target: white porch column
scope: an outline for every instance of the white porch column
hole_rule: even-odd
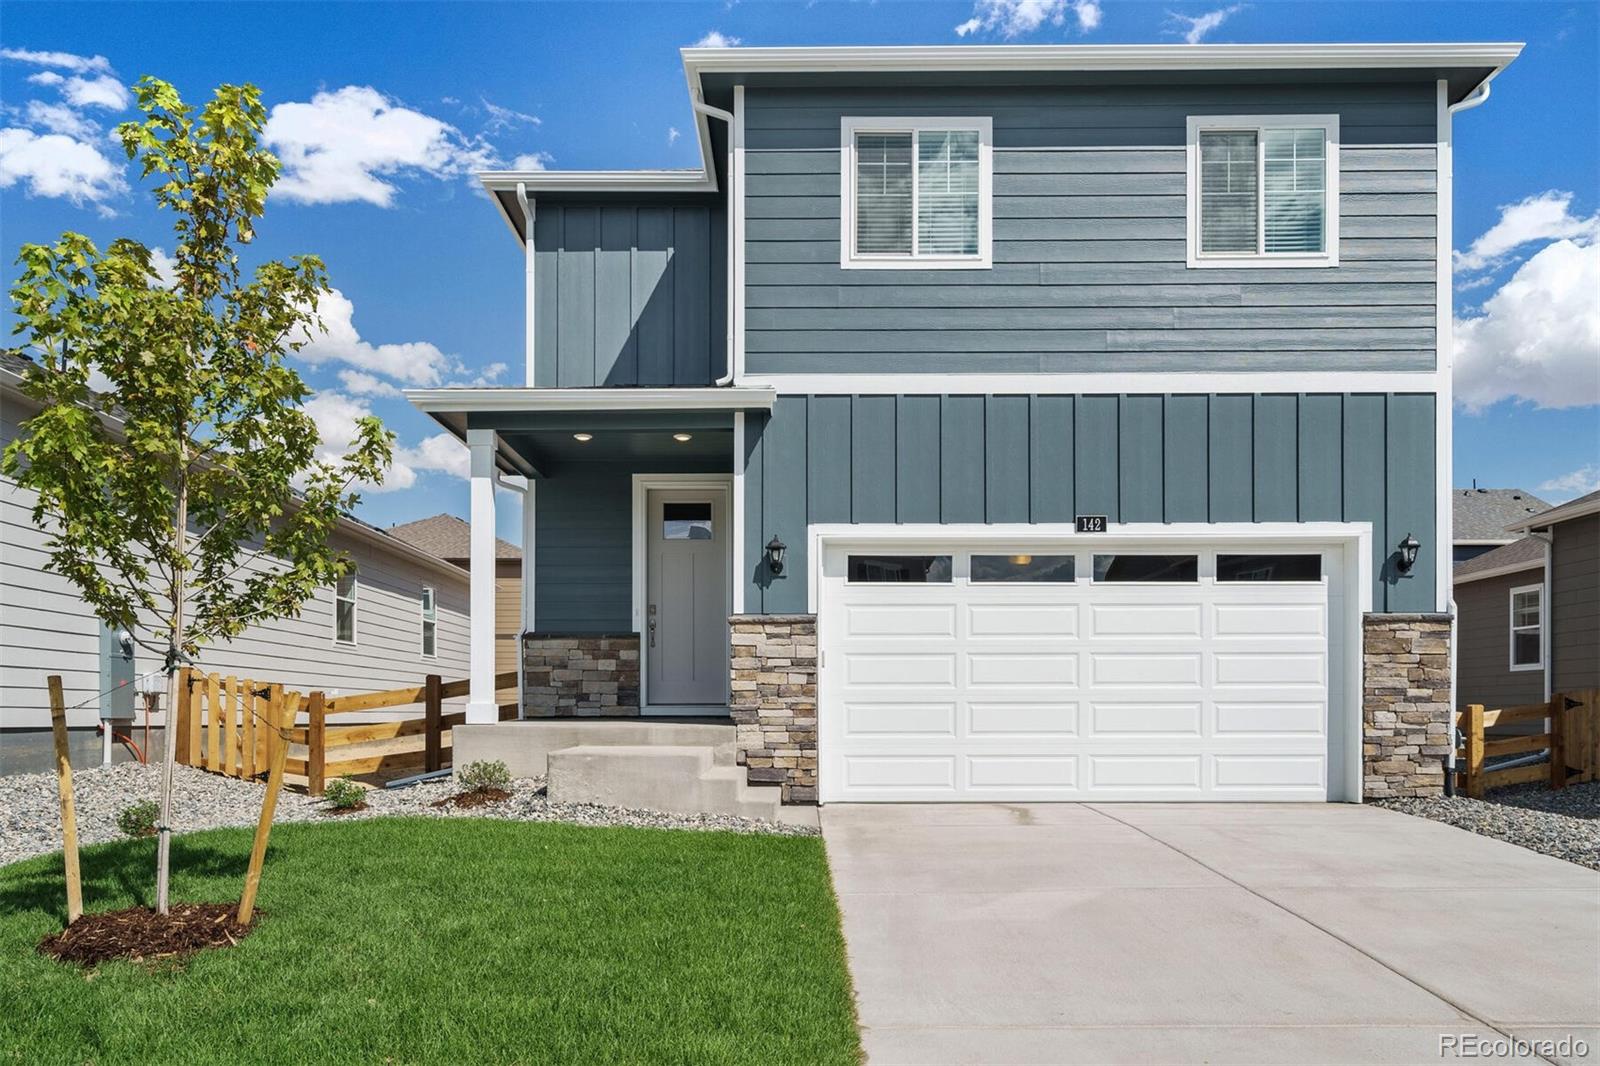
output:
[[[493,723],[498,721],[495,681],[496,620],[495,615],[496,542],[495,489],[495,461],[496,439],[493,430],[467,430],[470,459],[471,509],[470,536],[470,654],[469,689],[466,719],[467,723]]]

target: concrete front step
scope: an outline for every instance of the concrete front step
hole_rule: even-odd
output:
[[[611,719],[534,719],[456,726],[452,731],[452,764],[458,768],[479,760],[503,761],[514,778],[546,777],[550,752],[581,746],[703,746],[713,750],[716,764],[733,766],[736,758],[736,729],[729,719],[701,721],[669,721],[645,718]]]
[[[722,751],[722,745],[629,745],[605,744],[576,746],[548,753],[547,791],[550,801],[644,808],[667,812],[719,814],[797,824],[817,824],[815,809],[783,806],[777,789],[749,785],[744,769],[733,764],[731,751]]]

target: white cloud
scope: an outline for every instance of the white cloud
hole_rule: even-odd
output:
[[[67,199],[76,205],[93,204],[104,214],[114,213],[104,202],[127,191],[127,185],[120,167],[115,165],[93,144],[58,133],[38,134],[23,128],[0,129],[0,190],[23,183],[29,195]]]
[[[413,447],[404,446],[396,449],[396,461],[418,471],[435,471],[463,478],[468,477],[470,472],[470,455],[467,448],[452,434],[442,432],[425,438]]]
[[[352,394],[360,396],[397,397],[402,396],[401,389],[368,372],[350,369],[339,371],[338,376],[345,390]]]
[[[482,97],[481,103],[489,118],[484,127],[491,131],[499,131],[521,125],[541,126],[543,121],[537,116],[498,105]]]
[[[433,472],[464,478],[469,474],[469,454],[465,446],[451,434],[442,432],[425,438],[414,445],[401,444],[394,448],[392,460],[381,486],[363,482],[358,488],[368,493],[407,490],[417,485],[419,474]],[[323,391],[307,401],[304,408],[316,424],[319,436],[316,457],[327,462],[336,462],[346,454],[356,439],[356,421],[373,413],[367,402],[335,391]]]
[[[716,30],[710,30],[690,47],[701,48],[730,48],[737,47],[742,43],[742,39],[738,37],[724,34]]]
[[[91,78],[76,76],[69,77],[59,86],[68,103],[76,107],[99,107],[111,110],[124,110],[132,104],[132,97],[127,88],[116,78],[110,75],[102,75]]]
[[[517,171],[534,171],[547,169],[547,164],[555,158],[546,152],[536,152],[516,156],[512,161],[510,169]]]
[[[1538,485],[1538,489],[1554,502],[1563,502],[1568,499],[1589,494],[1600,490],[1600,464],[1589,464],[1560,476],[1546,481]]]
[[[669,146],[673,145],[681,136],[681,132],[675,127],[669,127],[667,133],[667,142]]]
[[[150,248],[151,258],[151,264],[163,285],[170,288],[177,283],[177,265],[176,260],[159,247]]]
[[[31,126],[78,139],[87,140],[97,137],[101,132],[98,124],[84,117],[68,105],[37,100],[29,100],[23,111],[25,121]]]
[[[360,336],[353,322],[354,304],[335,288],[320,298],[317,309],[322,322],[322,332],[312,332],[308,344],[297,353],[299,358],[310,364],[342,363],[354,368],[378,374],[409,385],[427,386],[436,385],[455,368],[456,362],[430,342],[419,341],[400,343],[373,344]]]
[[[1458,403],[1471,412],[1508,398],[1529,401],[1540,407],[1561,408],[1600,404],[1600,274],[1600,243],[1585,241],[1563,239],[1550,244],[1531,256],[1500,289],[1484,302],[1481,315],[1455,320],[1455,393]]]
[[[978,32],[996,35],[1005,39],[1013,39],[1031,34],[1045,26],[1065,26],[1069,12],[1079,33],[1088,33],[1099,27],[1104,15],[1098,0],[975,0],[972,16],[955,27],[956,35],[965,37]]]
[[[98,55],[87,57],[61,51],[36,51],[20,48],[0,48],[0,59],[68,70],[77,73],[110,73],[112,69],[107,57]]]
[[[1600,211],[1586,217],[1575,216],[1571,211],[1573,193],[1551,190],[1499,208],[1501,213],[1498,221],[1480,236],[1466,250],[1455,253],[1455,269],[1464,272],[1498,269],[1515,257],[1515,253],[1525,245],[1569,238],[1588,243],[1600,236]]]
[[[279,154],[285,169],[273,193],[297,202],[322,204],[364,201],[384,208],[392,204],[398,188],[388,179],[403,174],[418,174],[445,179],[494,165],[494,150],[480,139],[468,137],[449,123],[403,106],[371,87],[347,86],[336,91],[317,93],[311,101],[280,104],[272,108],[263,139]]]
[[[1197,44],[1231,17],[1244,9],[1246,5],[1240,3],[1206,12],[1198,16],[1190,16],[1175,12],[1168,12],[1168,21],[1176,27],[1171,32],[1181,35],[1187,44]]]
[[[465,378],[450,381],[449,384],[455,386],[484,387],[496,384],[509,368],[508,364],[504,362],[494,362],[483,367],[478,374]]]

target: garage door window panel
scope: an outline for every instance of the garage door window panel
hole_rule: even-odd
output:
[[[1099,583],[1194,583],[1198,581],[1198,555],[1189,554],[1095,554],[1094,559],[1094,582]]]
[[[1320,554],[1231,554],[1219,553],[1217,560],[1217,581],[1224,583],[1274,582],[1312,583],[1322,579],[1322,560]]]
[[[848,559],[848,581],[853,584],[949,584],[952,579],[951,555],[851,555]]]
[[[990,555],[974,554],[971,559],[971,582],[981,584],[1067,584],[1075,581],[1075,558],[1070,555],[1036,555],[1024,553],[1005,555]]]

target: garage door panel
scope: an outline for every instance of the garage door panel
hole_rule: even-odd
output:
[[[919,654],[859,653],[846,656],[845,675],[849,685],[864,686],[926,687],[930,686],[953,687],[956,679],[956,654]]]
[[[1202,784],[1202,761],[1200,756],[1130,755],[1091,755],[1087,758],[1090,784],[1096,789],[1119,790],[1166,790],[1199,791]]]
[[[957,609],[954,604],[864,604],[847,606],[845,613],[845,632],[852,637],[888,637],[898,639],[919,639],[929,637],[955,638]]]
[[[1213,604],[1214,632],[1219,638],[1281,639],[1299,637],[1326,638],[1326,609],[1321,602],[1307,603]]]
[[[1202,735],[1203,708],[1201,702],[1097,702],[1091,703],[1091,736],[1110,737],[1155,735],[1192,737],[1197,738]]]
[[[1078,731],[1078,707],[1077,703],[1047,702],[996,701],[974,700],[968,703],[967,736],[978,738],[989,736],[1026,736],[1075,735]]]
[[[1035,639],[1043,637],[1072,637],[1078,634],[1078,608],[1076,604],[980,604],[970,605],[967,610],[968,634],[974,638],[1014,638]]]
[[[1215,682],[1217,686],[1269,686],[1279,690],[1284,686],[1314,686],[1320,688],[1326,684],[1326,655],[1319,653],[1230,652],[1213,655]]]
[[[1202,635],[1202,604],[1096,603],[1090,605],[1090,638],[1112,638],[1143,641],[1176,638],[1196,638]]]
[[[1298,788],[1319,793],[1325,789],[1324,760],[1317,756],[1219,754],[1213,757],[1215,787],[1222,789],[1272,789]]]
[[[957,704],[952,703],[882,702],[846,701],[843,707],[849,736],[935,735],[956,737]]]
[[[866,790],[875,789],[949,791],[954,790],[956,762],[954,756],[885,756],[862,755],[845,757],[844,774],[848,787]]]
[[[1301,734],[1299,735],[1324,736],[1327,711],[1326,704],[1320,701],[1291,702],[1281,701],[1246,701],[1220,700],[1215,702],[1215,732],[1220,736],[1232,736]]]
[[[1078,661],[1076,652],[1056,653],[1032,653],[1016,654],[993,652],[972,652],[967,655],[968,673],[968,684],[974,687],[995,688],[1007,688],[1046,685],[1060,687],[1077,685]]]
[[[1001,790],[1032,789],[1076,790],[1077,785],[1077,771],[1078,757],[1074,755],[1048,756],[1018,755],[984,756],[968,756],[966,761],[967,783],[970,790],[978,792],[988,789]]]
[[[1094,651],[1089,653],[1090,671],[1089,684],[1096,687],[1132,687],[1143,688],[1181,686],[1198,687],[1202,682],[1202,655],[1198,651],[1186,653],[1133,653]]]

